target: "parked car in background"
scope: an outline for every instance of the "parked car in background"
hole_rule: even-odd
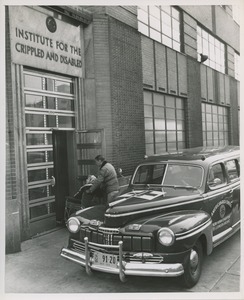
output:
[[[101,205],[95,206],[78,211],[68,219],[67,224],[70,235],[67,247],[61,250],[61,256],[86,268],[87,274],[94,270],[117,274],[123,282],[127,275],[167,277],[181,276],[183,282],[186,287],[190,288],[196,284],[200,277],[204,255],[209,255],[215,247],[233,235],[240,227],[240,152],[238,146],[227,146],[220,148],[195,148],[164,155],[155,155],[147,158],[137,166],[131,178],[127,191],[107,206]]]

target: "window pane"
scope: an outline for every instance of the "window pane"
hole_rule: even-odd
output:
[[[25,87],[35,89],[42,90],[42,78],[38,76],[36,76],[25,74],[24,77],[24,83]]]
[[[63,128],[73,128],[74,126],[74,117],[60,116],[58,118],[58,127]]]
[[[170,142],[167,144],[168,150],[168,151],[172,151],[177,149],[176,144],[176,142]]]
[[[184,118],[184,111],[182,110],[178,110],[176,111],[177,115],[177,119],[179,119],[183,120]]]
[[[164,35],[162,35],[162,42],[163,44],[172,48],[172,40],[171,39]]]
[[[58,104],[58,108],[56,109],[61,110],[74,111],[74,101],[72,100],[60,98],[57,98]]]
[[[149,14],[155,17],[156,18],[160,19],[160,11],[159,7],[153,6],[149,6]]]
[[[150,37],[155,40],[159,42],[161,42],[161,37],[159,32],[155,30],[150,28]]]
[[[175,114],[175,110],[170,108],[166,108],[166,115],[167,119],[175,119],[176,118]]]
[[[155,119],[155,130],[164,130],[165,128],[165,120],[159,119]]]
[[[40,169],[36,170],[29,170],[28,173],[28,182],[31,182],[44,180],[48,179],[46,177],[46,169]]]
[[[169,107],[174,108],[175,106],[175,98],[174,97],[166,96],[166,106]]]
[[[55,83],[54,79],[46,78],[46,90],[50,91],[54,91],[55,89]]]
[[[154,145],[152,144],[146,144],[146,154],[149,155],[153,155],[154,153]]]
[[[138,31],[147,36],[149,36],[149,27],[148,26],[143,24],[144,23],[138,22]]]
[[[28,164],[41,163],[46,162],[45,151],[35,151],[33,152],[27,152],[27,162]]]
[[[148,92],[144,92],[144,104],[148,104],[152,105],[152,93]]]
[[[64,93],[72,94],[73,92],[73,87],[72,83],[68,82],[67,82],[56,80],[56,86],[57,92]]]
[[[164,143],[157,143],[155,144],[156,148],[156,152],[157,154],[161,153],[166,152],[166,144]]]
[[[167,141],[170,142],[176,141],[176,132],[174,131],[167,131]]]
[[[144,105],[144,116],[147,117],[152,117],[152,106],[148,105]]]
[[[155,131],[155,140],[157,143],[160,142],[165,142],[166,136],[165,138],[166,134],[165,131]]]
[[[55,98],[53,97],[45,97],[46,99],[46,108],[49,109],[55,109],[56,108],[55,105],[56,107],[55,102]]]
[[[46,180],[51,179],[51,178],[53,175],[53,168],[42,168],[44,169],[30,170],[28,172],[28,182],[32,182]]]
[[[25,105],[26,107],[43,108],[43,100],[42,96],[37,95],[33,95],[27,94],[25,96]]]
[[[176,108],[180,109],[184,109],[184,103],[182,99],[176,98]]]
[[[45,143],[45,135],[43,134],[26,134],[26,144],[29,145],[44,145]]]
[[[167,130],[176,130],[176,121],[174,120],[167,120]]]
[[[47,188],[47,186],[43,186],[41,187],[33,188],[29,189],[29,199],[30,201],[33,200],[40,198],[43,198],[48,197]]]
[[[146,143],[153,143],[153,131],[145,131],[145,137]]]
[[[51,115],[47,115],[46,118],[47,127],[52,127],[50,128],[56,127],[56,116]]]
[[[171,13],[171,7],[169,6],[161,6],[161,9],[165,12],[170,15]]]
[[[150,26],[155,29],[159,31],[160,31],[160,20],[155,18],[151,16],[150,15],[149,23],[150,21]]]
[[[145,129],[151,130],[150,129],[152,130],[153,128],[153,120],[150,118],[145,118]]]
[[[25,119],[26,117],[26,127],[44,127],[44,117],[43,115],[31,114],[26,114]]]
[[[154,105],[160,106],[164,106],[164,96],[160,94],[154,94]]]
[[[30,218],[32,219],[38,217],[39,217],[50,214],[51,213],[55,213],[55,202],[51,202],[53,203],[49,203],[36,206],[32,207],[30,207]]]
[[[177,10],[173,7],[171,8],[172,12],[172,16],[176,19],[179,20],[179,11]]]
[[[138,9],[138,20],[139,20],[144,23],[147,24],[148,24],[148,13],[140,9]]]
[[[184,130],[184,121],[181,121],[177,120],[177,130]]]
[[[165,117],[164,111],[164,107],[162,107],[154,106],[154,117],[156,118],[160,118],[164,119]]]

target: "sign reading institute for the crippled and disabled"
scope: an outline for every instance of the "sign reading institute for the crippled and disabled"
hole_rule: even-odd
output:
[[[36,9],[23,6],[13,6],[9,8],[10,12],[10,27],[11,49],[12,60],[14,63],[61,73],[69,75],[81,77],[82,75],[82,55],[81,50],[80,27],[74,26],[41,12],[37,11]]]

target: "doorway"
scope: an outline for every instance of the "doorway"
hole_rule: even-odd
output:
[[[65,204],[66,196],[74,195],[74,191],[76,184],[76,168],[74,165],[76,160],[75,155],[74,132],[58,130],[53,130],[53,151],[54,173],[54,182],[53,182],[55,198],[55,203],[56,221],[57,225],[64,225],[64,216]]]

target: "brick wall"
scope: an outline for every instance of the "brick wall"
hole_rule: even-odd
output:
[[[112,133],[112,124],[111,101],[110,64],[110,58],[109,54],[110,50],[109,40],[108,21],[108,16],[101,14],[95,14],[93,20],[93,28],[94,50],[94,64],[95,86],[96,107],[96,111],[97,129],[104,129],[105,134],[106,150],[104,154],[107,160],[111,161],[112,157],[113,150]]]
[[[238,82],[234,78],[230,78],[230,92],[231,98],[230,117],[230,131],[229,140],[230,144],[235,145],[239,145],[240,141],[239,140],[239,131],[240,131],[238,119],[238,105],[239,107],[238,100]]]
[[[110,63],[111,77],[111,96],[112,118],[113,160],[117,167],[122,167],[124,175],[131,174],[134,168],[143,158],[145,154],[144,120],[143,99],[142,76],[141,43],[140,34],[133,28],[118,21],[113,18],[109,18]]]
[[[19,207],[17,191],[16,164],[15,149],[14,126],[14,114],[12,88],[11,60],[9,26],[8,10],[6,7],[6,53],[5,51],[6,57],[6,155],[5,186],[6,208],[5,214],[6,230],[6,252],[9,253],[20,251],[20,236],[19,213]]]
[[[201,92],[200,85],[201,87],[200,76],[200,72],[199,63],[192,58],[188,57],[187,61],[188,77],[187,75],[188,85],[188,95],[186,112],[187,140],[189,148],[200,146],[202,146],[202,127],[201,104]]]

